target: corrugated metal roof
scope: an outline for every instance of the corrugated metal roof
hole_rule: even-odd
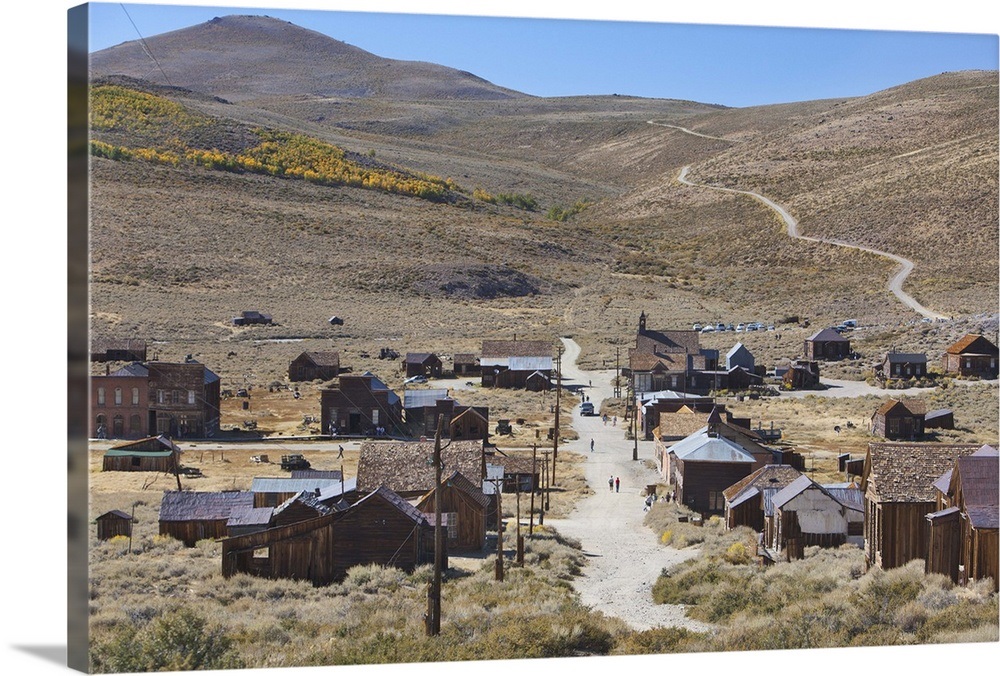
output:
[[[849,342],[849,340],[841,335],[831,328],[824,328],[806,339],[809,342],[814,342],[818,341],[827,342]]]
[[[115,509],[107,512],[95,518],[95,520],[101,520],[111,518],[115,518],[129,520],[133,520],[131,515],[120,510]]]
[[[111,447],[108,451],[107,455],[123,455],[138,454],[139,451],[164,453],[179,452],[180,448],[164,435],[153,436],[121,444]],[[124,451],[118,454],[117,451]]]
[[[420,408],[434,406],[436,401],[448,398],[448,389],[418,389],[416,390],[407,390],[404,392],[403,405],[404,409]]]
[[[913,364],[925,364],[927,361],[927,356],[923,353],[906,353],[892,352],[887,354],[887,358],[888,362],[894,364],[899,363],[904,364],[908,363]]]
[[[203,492],[185,491],[165,491],[160,505],[159,516],[160,521],[184,521],[228,519],[233,510],[238,507],[253,507],[253,493],[246,491]]]
[[[836,500],[844,506],[857,511],[863,511],[863,494],[860,489],[855,486],[834,486],[822,485],[821,487]]]
[[[737,495],[728,505],[733,508],[755,497],[760,495],[761,491],[755,486],[751,486]]]
[[[540,356],[511,356],[509,359],[509,368],[513,371],[539,371],[552,370],[553,366],[553,361],[552,357]]]
[[[960,512],[959,508],[954,506],[939,511],[927,514],[925,518],[931,521],[952,516],[958,516]]]
[[[308,479],[312,478],[329,479],[334,479],[339,481],[342,477],[342,473],[341,470],[323,470],[306,469],[302,470],[291,470],[291,479]]]
[[[227,527],[266,526],[269,524],[274,511],[273,507],[263,507],[259,508],[242,506],[233,509],[227,522]]]
[[[501,367],[505,368],[508,367],[510,357],[483,357],[480,361],[481,367]]]
[[[724,437],[714,437],[708,435],[707,428],[703,429],[671,446],[668,450],[681,460],[688,461],[723,462],[738,463],[755,462],[755,457],[736,443]]]
[[[325,502],[341,497],[346,494],[353,492],[357,490],[357,477],[335,482],[336,483],[320,489],[319,500]]]
[[[331,485],[340,483],[340,479],[311,477],[299,479],[280,477],[255,477],[252,482],[251,493],[294,493],[302,491],[316,492]]]
[[[772,497],[772,502],[775,508],[780,508],[785,504],[806,490],[818,485],[806,475],[801,475]]]

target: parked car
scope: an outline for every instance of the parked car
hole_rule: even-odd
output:
[[[721,323],[716,324],[716,331],[720,331],[721,332],[726,330],[725,324]]]
[[[583,416],[591,416],[595,415],[595,411],[593,403],[589,402],[583,402],[580,406],[580,414]]]
[[[703,327],[700,332],[703,333],[715,332],[715,327],[711,325],[710,325]]]
[[[743,332],[746,330],[746,326],[744,323],[740,323],[736,326],[735,331],[738,332]]]
[[[428,377],[421,375],[416,375],[405,379],[403,384],[415,384],[413,383],[422,384],[428,382]]]
[[[701,323],[695,323],[692,327],[694,331],[701,331],[703,327]]]

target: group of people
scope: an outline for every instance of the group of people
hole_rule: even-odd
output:
[[[613,492],[619,492],[620,486],[620,478],[613,475],[610,475],[608,481],[609,485],[609,489]]]
[[[606,426],[609,420],[608,414],[604,414],[602,417],[604,425]],[[617,416],[614,416],[611,418],[613,426],[617,426]]]

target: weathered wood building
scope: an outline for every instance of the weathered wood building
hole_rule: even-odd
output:
[[[856,500],[843,500],[805,475],[801,475],[773,496],[774,518],[773,538],[768,545],[775,551],[786,550],[790,558],[801,558],[804,546],[836,547],[846,543],[849,536],[861,536],[865,515],[862,507]]]
[[[815,361],[799,360],[795,360],[782,375],[782,386],[788,390],[793,390],[814,389],[819,387],[821,383],[819,362]]]
[[[440,484],[418,500],[415,506],[433,526],[435,522],[435,494],[440,493],[440,507],[444,518],[442,523],[446,528],[447,547],[449,552],[464,551],[481,551],[485,545],[487,525],[487,515],[491,502],[482,490],[456,470]]]
[[[534,391],[550,389],[554,368],[551,343],[547,341],[513,339],[515,340],[483,340],[480,362],[480,370],[481,384],[485,387],[496,387],[512,389],[530,389]]]
[[[481,376],[481,371],[479,359],[474,353],[456,353],[453,358],[453,373],[455,377],[470,376]]]
[[[765,535],[765,541],[773,541],[774,534],[766,531],[766,526],[774,524],[770,518],[773,514],[773,495],[803,475],[795,468],[785,465],[768,464],[758,469],[743,479],[725,489],[723,493],[725,501],[725,518],[727,530],[743,526],[748,527]]]
[[[442,361],[436,354],[430,353],[416,353],[412,352],[406,354],[401,364],[401,368],[407,377],[420,376],[424,376],[438,378],[442,377],[443,367]]]
[[[910,379],[911,378],[922,378],[927,376],[927,355],[923,353],[901,353],[894,350],[885,355],[882,361],[874,367],[875,375],[885,381]]]
[[[924,419],[926,412],[926,405],[922,401],[910,399],[904,400],[889,400],[879,407],[872,416],[870,430],[873,435],[892,440],[914,440],[923,437],[925,432]]]
[[[327,381],[338,377],[340,370],[340,356],[338,351],[304,351],[290,362],[288,372],[290,381],[298,382],[318,380]]]
[[[973,376],[989,379],[998,378],[998,347],[984,336],[979,334],[968,334],[946,349],[943,358],[943,369],[946,374],[964,376]]]
[[[120,510],[112,510],[99,516],[95,519],[97,527],[97,536],[98,540],[107,540],[119,536],[130,537],[132,532],[133,518],[131,515]]]
[[[239,508],[253,507],[253,493],[245,491],[200,492],[187,491],[164,491],[159,510],[159,533],[182,540],[189,547],[193,547],[197,541],[204,539],[219,539],[229,536],[228,523],[233,511]]]
[[[829,361],[846,359],[851,354],[850,340],[831,328],[825,328],[815,333],[804,341],[804,360],[809,361]]]
[[[984,446],[970,456],[958,458],[953,467],[934,484],[938,492],[938,510],[927,515],[930,531],[929,546],[926,562],[926,572],[947,575],[956,583],[989,578],[993,580],[994,590],[998,590],[1000,551],[997,528],[1000,523],[1000,480],[997,448]]]
[[[436,433],[439,420],[443,419],[442,435],[454,439],[477,439],[483,441],[487,440],[489,435],[489,408],[484,406],[475,407],[462,405],[452,398],[447,389],[417,389],[404,392],[403,411],[408,432],[411,437],[433,437]]]
[[[102,471],[144,471],[174,473],[179,467],[180,448],[165,436],[160,435],[128,443],[117,445],[107,450],[103,458]]]
[[[308,580],[317,586],[342,581],[350,568],[361,565],[393,566],[409,571],[420,565],[434,561],[434,528],[420,511],[389,489],[380,486],[348,509],[309,520],[223,540],[222,573],[227,578],[237,573],[245,573],[264,577]]]
[[[871,442],[867,452],[860,486],[864,496],[864,544],[867,567],[877,566],[886,569],[901,566],[914,559],[926,559],[929,543],[929,528],[926,516],[937,510],[937,498],[934,483],[960,457],[970,455],[978,449],[978,445],[892,442],[879,443]]]
[[[358,466],[357,484],[359,492],[366,493],[382,486],[390,489],[405,499],[419,498],[436,486],[434,462],[434,442],[366,441],[361,444]],[[485,470],[486,458],[482,441],[455,441],[449,442],[441,453],[444,477],[458,471],[481,490]]]
[[[647,317],[643,311],[640,315],[635,347],[629,349],[628,365],[625,375],[631,379],[634,392],[638,395],[648,392],[667,390],[689,393],[706,394],[714,389],[720,389],[719,379],[726,371],[719,371],[719,350],[701,348],[699,332],[691,330],[656,330],[647,328]]]
[[[147,360],[147,346],[146,341],[138,339],[95,339],[92,344],[90,350],[90,358],[92,362],[109,362],[118,361],[122,362],[143,361]]]
[[[303,478],[275,477],[255,477],[252,481],[250,489],[254,496],[253,507],[276,507],[288,500],[303,492],[319,495],[327,488],[341,486],[342,478],[307,477]]]
[[[373,436],[380,427],[388,436],[403,436],[405,432],[402,419],[402,402],[399,396],[373,374],[367,372],[360,375],[343,375],[336,383],[321,390],[321,422],[323,431],[334,435]]]

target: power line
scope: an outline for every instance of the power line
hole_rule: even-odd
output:
[[[162,75],[169,86],[173,86],[169,78],[147,44],[143,36],[125,7],[121,2],[120,6],[139,37],[139,42],[141,47],[144,52],[154,63]]]

